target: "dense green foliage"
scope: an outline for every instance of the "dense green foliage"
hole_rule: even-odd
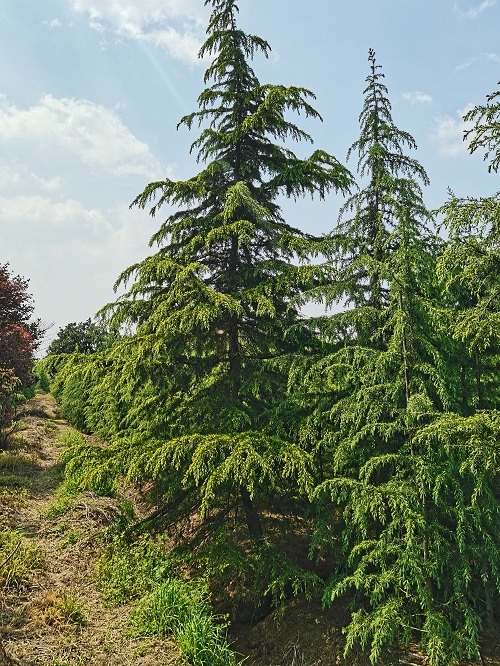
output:
[[[346,189],[352,180],[347,170],[326,152],[316,149],[308,159],[301,159],[278,141],[311,139],[287,118],[289,111],[319,117],[308,100],[313,96],[307,89],[260,84],[248,61],[260,50],[266,57],[270,47],[262,39],[243,33],[236,25],[237,7],[233,1],[213,2],[214,10],[200,55],[215,56],[205,75],[205,83],[213,82],[199,97],[199,111],[183,118],[180,123],[191,128],[196,121],[204,128],[192,147],[206,166],[198,175],[184,182],[162,181],[149,184],[133,203],[143,208],[152,203],[151,215],[168,203],[177,207],[151,239],[161,247],[157,253],[123,272],[117,284],[133,282],[126,294],[105,311],[114,329],[125,323],[135,326],[136,334],[118,343],[109,353],[95,354],[91,361],[74,355],[64,361],[64,371],[54,389],[62,404],[64,414],[79,426],[109,437],[125,432],[118,445],[127,469],[158,482],[167,498],[185,491],[190,502],[198,495],[203,514],[228,503],[243,507],[250,536],[255,542],[263,537],[262,521],[254,501],[259,493],[282,495],[293,486],[295,494],[304,496],[310,479],[308,455],[282,434],[275,435],[272,418],[287,379],[280,369],[266,369],[266,361],[317,345],[292,303],[295,296],[321,278],[317,269],[293,264],[294,256],[306,261],[315,239],[284,222],[277,196],[323,195],[331,189]],[[140,446],[147,434],[150,454],[147,466]]]
[[[310,411],[302,428],[323,457],[323,479],[312,494],[317,513],[313,545],[320,553],[332,551],[338,555],[323,598],[329,603],[353,589],[355,613],[347,630],[347,651],[358,641],[376,662],[384,644],[417,632],[431,664],[455,663],[466,652],[473,658],[478,652],[477,640],[486,610],[482,585],[498,590],[498,418],[495,412],[467,418],[480,404],[475,401],[463,410],[464,380],[462,368],[457,366],[457,355],[467,353],[459,338],[460,318],[455,330],[448,292],[455,286],[449,272],[446,284],[437,282],[451,256],[460,259],[426,228],[427,214],[415,176],[426,182],[425,173],[417,162],[403,155],[403,144],[414,147],[413,139],[393,126],[386,88],[370,51],[371,70],[360,120],[361,138],[352,146],[360,155],[359,170],[369,183],[346,204],[356,213],[352,221],[342,222],[332,236],[340,250],[334,257],[336,272],[341,278],[325,291],[329,301],[346,297],[352,307],[328,320],[328,337],[337,341],[332,352],[311,365],[301,358],[299,368],[307,368],[306,380],[297,392]],[[485,474],[477,474],[477,456],[483,459]],[[464,286],[468,279],[460,262],[460,280]],[[452,226],[451,203],[446,221]]]
[[[90,318],[84,322],[76,323],[71,323],[60,329],[56,337],[50,344],[47,350],[47,355],[68,354],[75,352],[84,353],[94,353],[103,349],[112,344],[113,340],[113,336],[109,333],[105,327],[94,322]]]
[[[129,527],[130,558],[112,547],[100,568],[123,574],[107,592],[118,601],[138,568],[142,582],[151,578],[140,562],[157,562],[139,536],[150,529],[167,532],[172,541],[169,567],[184,563],[207,576],[220,595],[229,582],[241,592],[252,587],[256,604],[278,604],[291,594],[322,594],[325,605],[348,593],[354,614],[346,629],[347,651],[359,643],[375,664],[387,643],[417,639],[433,666],[454,664],[464,657],[477,658],[482,630],[494,627],[500,611],[499,350],[499,196],[479,200],[451,198],[440,210],[446,241],[434,231],[432,216],[424,204],[425,169],[407,152],[417,148],[412,136],[395,125],[386,86],[372,50],[358,137],[348,154],[358,154],[359,189],[351,196],[352,177],[332,156],[317,150],[307,159],[299,159],[289,148],[290,140],[310,140],[289,118],[292,111],[317,118],[308,89],[260,84],[249,63],[258,52],[268,55],[268,43],[237,28],[235,0],[206,0],[214,8],[201,54],[213,56],[196,112],[183,118],[180,125],[202,129],[192,148],[203,168],[192,180],[152,182],[132,203],[155,214],[165,205],[169,215],[151,240],[158,252],[124,271],[117,282],[129,290],[101,313],[113,331],[125,324],[133,331],[90,351],[77,347],[48,357],[41,363],[64,415],[80,428],[108,440],[107,446],[76,441],[62,453],[68,487],[113,495],[122,483],[145,487],[158,509],[145,521]],[[285,223],[278,196],[324,195],[333,188],[348,195],[335,230],[318,239]],[[169,615],[169,597],[183,598],[177,579],[166,576],[155,589],[137,589],[136,598],[149,594],[135,616],[142,632],[176,633],[179,620]],[[336,313],[308,321],[297,308],[309,298],[337,307]],[[480,132],[485,111],[475,110],[477,137],[488,136],[488,150],[497,151],[496,135]],[[207,593],[194,586],[194,598],[206,609]],[[296,551],[310,549],[311,564],[305,564]],[[293,532],[295,549],[286,548],[287,532]],[[319,252],[324,264],[307,263]]]
[[[464,121],[474,121],[473,127],[465,132],[464,140],[470,138],[469,150],[471,154],[478,150],[484,151],[484,157],[485,161],[489,159],[490,163],[487,170],[497,172],[500,165],[500,91],[496,91],[487,96],[487,103],[483,105],[478,105],[467,112],[464,117]]]
[[[201,586],[199,582],[188,584],[176,577],[171,577],[141,601],[132,616],[132,622],[140,635],[173,636],[180,648],[182,655],[186,661],[194,666],[236,666],[239,661],[227,642],[225,625],[214,621],[209,602],[209,594],[206,586]]]
[[[19,276],[12,275],[8,264],[0,265],[0,439],[3,430],[11,425],[16,406],[22,398],[22,391],[26,389],[32,384],[33,380],[31,373],[34,361],[34,355],[44,333],[43,329],[39,320],[31,320],[34,308],[32,296],[28,292],[28,281]]]
[[[207,583],[204,579],[187,582],[174,573],[172,560],[166,556],[162,542],[147,535],[132,542],[111,532],[106,538],[107,545],[100,556],[97,567],[98,583],[104,600],[109,604],[124,604],[134,599],[138,602],[130,617],[130,623],[137,634],[163,637],[173,636],[180,648],[182,656],[191,666],[230,666],[239,663],[226,638],[227,623],[224,618],[215,618],[211,610]]]

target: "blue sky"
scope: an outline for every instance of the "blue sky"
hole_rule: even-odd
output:
[[[148,182],[167,176],[178,180],[194,175],[199,169],[188,148],[198,133],[175,128],[181,116],[197,109],[196,98],[202,90],[205,64],[196,59],[210,11],[198,0],[3,0],[0,10],[0,263],[9,262],[13,272],[29,278],[38,316],[53,325],[47,339],[69,322],[85,320],[114,298],[112,286],[122,269],[148,255],[148,240],[162,220],[127,206]],[[358,135],[358,119],[368,67],[368,48],[374,48],[388,87],[396,125],[413,135],[419,147],[414,155],[426,168],[432,184],[425,191],[427,207],[436,208],[446,200],[448,186],[458,195],[486,196],[498,190],[498,175],[488,173],[481,155],[470,156],[462,140],[464,111],[498,88],[500,77],[500,0],[264,0],[240,0],[240,26],[268,40],[272,49],[269,60],[258,58],[253,65],[261,82],[305,86],[314,92],[323,123],[298,118],[298,124],[312,134],[316,148],[326,149],[344,163],[347,150]],[[342,199],[333,195],[324,202],[283,203],[288,223],[316,233],[327,233],[335,224]],[[310,146],[296,146],[297,153],[307,155]],[[355,171],[355,158],[347,164]]]

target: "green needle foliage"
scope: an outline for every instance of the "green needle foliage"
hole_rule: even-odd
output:
[[[260,83],[250,64],[256,54],[268,55],[270,47],[263,39],[243,32],[237,25],[238,6],[234,0],[206,0],[213,9],[201,55],[213,58],[205,74],[206,88],[198,98],[198,110],[182,118],[178,125],[201,131],[191,147],[203,169],[187,181],[164,180],[148,184],[131,205],[150,210],[153,216],[166,209],[168,214],[150,241],[158,251],[122,272],[116,286],[126,286],[126,293],[103,311],[111,330],[134,330],[118,339],[112,347],[89,355],[70,354],[62,361],[53,361],[58,368],[53,390],[60,396],[63,412],[81,427],[112,440],[111,447],[77,446],[64,452],[68,482],[80,488],[113,494],[120,479],[138,483],[153,483],[162,514],[180,518],[198,510],[203,529],[211,531],[213,542],[222,543],[221,531],[231,542],[234,522],[243,519],[253,552],[268,552],[262,509],[270,510],[277,501],[285,512],[305,504],[312,485],[313,462],[309,454],[287,436],[287,428],[275,429],[276,413],[288,386],[286,373],[277,359],[319,346],[316,337],[305,325],[295,303],[304,292],[324,280],[323,268],[308,264],[318,239],[285,223],[278,197],[325,196],[331,190],[349,191],[352,175],[332,156],[319,149],[300,159],[290,148],[294,141],[311,142],[311,137],[288,118],[296,114],[321,119],[311,103],[315,96],[308,89]],[[263,573],[264,593],[284,588],[282,573],[276,585]],[[279,558],[267,557],[272,571]]]
[[[382,647],[398,638],[407,641],[415,634],[433,666],[457,663],[464,653],[476,657],[484,610],[482,581],[486,581],[490,603],[498,584],[498,500],[496,416],[481,423],[450,413],[456,406],[459,380],[449,359],[455,346],[443,322],[443,311],[436,276],[437,257],[442,244],[426,227],[427,213],[416,177],[426,182],[424,169],[403,154],[403,145],[414,146],[412,138],[394,127],[373,52],[369,51],[371,67],[361,120],[361,139],[352,146],[360,153],[359,171],[370,179],[366,188],[347,202],[355,217],[335,230],[339,284],[333,285],[332,300],[344,297],[352,308],[331,317],[325,329],[334,350],[309,368],[302,399],[311,410],[302,431],[321,453],[322,476],[311,497],[317,520],[311,550],[335,558],[332,576],[325,588],[324,601],[329,604],[346,592],[353,596],[353,617],[346,630],[346,654],[357,643],[368,650],[373,664],[380,658]],[[489,461],[480,480],[473,470],[479,459]]]
[[[193,178],[179,182],[167,180],[150,183],[132,204],[156,214],[162,206],[175,206],[150,242],[159,244],[158,252],[123,272],[116,285],[130,284],[128,292],[107,310],[114,328],[126,323],[136,327],[133,372],[152,380],[152,390],[171,404],[164,410],[158,449],[181,460],[191,457],[189,478],[183,475],[184,485],[192,484],[202,491],[202,507],[207,507],[214,485],[230,484],[240,496],[252,538],[260,539],[263,527],[252,500],[269,479],[269,451],[279,452],[276,465],[286,479],[288,443],[265,438],[266,416],[284,389],[284,378],[277,372],[262,373],[265,361],[315,343],[305,329],[287,337],[287,330],[300,320],[291,300],[318,279],[317,268],[305,271],[291,262],[296,256],[306,260],[312,237],[286,224],[276,200],[279,195],[298,197],[307,194],[323,196],[331,189],[346,190],[352,182],[349,173],[334,157],[318,149],[307,159],[299,159],[287,145],[276,142],[312,140],[287,117],[290,111],[320,118],[309,102],[313,93],[303,88],[260,84],[249,63],[258,51],[268,56],[269,45],[260,38],[244,33],[236,24],[238,8],[234,0],[206,0],[214,8],[200,56],[213,56],[204,78],[208,86],[199,97],[199,110],[181,119],[180,125],[203,127],[192,148],[205,168]],[[123,374],[132,375],[132,365],[123,368]]]
[[[290,118],[297,112],[318,119],[308,89],[260,84],[250,64],[255,54],[269,55],[268,43],[239,29],[235,0],[206,0],[213,10],[201,56],[212,56],[196,111],[181,119],[180,126],[201,129],[192,147],[202,171],[186,181],[163,180],[149,184],[131,205],[167,214],[151,241],[158,251],[124,271],[117,282],[127,293],[102,310],[111,331],[123,332],[93,354],[70,353],[50,356],[41,363],[64,415],[80,428],[108,439],[110,445],[76,442],[62,453],[68,489],[113,494],[123,482],[147,488],[158,509],[144,522],[126,528],[130,540],[151,528],[167,530],[176,543],[168,558],[170,564],[188,563],[221,586],[224,580],[252,589],[256,602],[276,605],[292,593],[310,596],[321,586],[326,605],[348,593],[354,610],[346,632],[346,653],[359,643],[376,663],[384,646],[397,639],[418,641],[433,666],[452,666],[465,657],[478,658],[481,630],[495,627],[500,612],[499,347],[499,194],[481,200],[451,198],[440,210],[448,236],[446,242],[433,233],[421,188],[429,182],[423,167],[406,152],[417,147],[411,135],[395,127],[383,75],[371,49],[359,138],[352,146],[364,185],[345,201],[336,229],[321,240],[286,224],[278,197],[325,196],[331,190],[349,191],[352,176],[333,157],[319,150],[301,159],[290,148],[291,142],[311,140]],[[175,580],[164,580],[138,610],[137,625],[143,632],[176,633],[167,602],[169,595],[182,597]],[[276,548],[278,527],[294,523],[294,538],[311,539],[310,555],[331,563],[331,576],[324,582]],[[476,121],[471,151],[481,147],[498,156],[496,93],[468,119]],[[331,315],[306,321],[297,310],[309,297],[344,309]],[[128,584],[133,563],[116,583],[119,595]],[[211,644],[226,649],[224,636],[217,628]],[[308,263],[319,251],[328,259],[323,266]],[[152,611],[160,624],[147,624]],[[204,611],[198,626],[206,634]]]
[[[464,134],[464,140],[470,139],[469,150],[471,154],[478,150],[484,151],[484,161],[488,160],[491,156],[490,163],[488,167],[489,172],[493,171],[497,172],[500,165],[500,90],[488,95],[486,104],[476,106],[465,114],[464,119],[467,122],[474,121],[474,126]]]
[[[429,181],[425,171],[419,162],[405,153],[405,148],[416,149],[416,143],[411,135],[397,128],[393,122],[387,88],[383,82],[384,75],[381,71],[381,66],[376,64],[375,53],[371,48],[369,52],[370,72],[364,92],[364,104],[359,119],[361,133],[358,140],[353,143],[348,152],[348,159],[352,153],[358,153],[358,174],[367,180],[366,185],[347,200],[340,213],[339,222],[331,237],[336,260],[337,272],[333,290],[329,296],[329,302],[343,298],[351,306],[368,305],[378,312],[387,304],[387,289],[381,274],[381,263],[394,246],[394,239],[390,240],[390,234],[395,228],[402,207],[408,208],[414,218],[425,219],[427,215],[418,182],[428,185]]]
[[[449,200],[441,209],[449,236],[448,246],[439,261],[438,272],[447,296],[447,303],[449,310],[450,329],[455,340],[457,349],[456,361],[460,375],[460,393],[463,413],[471,414],[477,409],[497,409],[500,404],[498,381],[500,356],[500,196],[498,193],[490,197],[479,199],[470,198],[460,199],[451,194]]]

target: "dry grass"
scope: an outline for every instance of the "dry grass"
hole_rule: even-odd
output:
[[[100,498],[88,493],[73,498],[63,513],[52,516],[48,510],[54,503],[54,494],[62,480],[58,463],[61,446],[56,440],[60,433],[68,430],[68,424],[57,419],[57,407],[50,396],[36,396],[24,409],[8,450],[0,455],[0,519],[11,533],[22,536],[23,543],[36,547],[38,553],[43,553],[45,566],[32,566],[21,587],[4,587],[0,594],[0,614],[5,651],[22,666],[168,666],[178,662],[178,650],[171,642],[131,637],[128,624],[129,607],[105,608],[94,583],[94,569],[98,551],[98,541],[104,527],[114,522],[120,513],[119,502],[108,498]],[[2,474],[7,477],[5,485],[1,485]]]

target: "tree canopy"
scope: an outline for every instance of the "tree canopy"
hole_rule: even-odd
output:
[[[163,436],[182,436],[175,448],[188,444],[187,468],[201,461],[209,449],[211,464],[200,465],[193,479],[204,495],[217,475],[219,485],[224,477],[226,492],[239,494],[252,536],[261,537],[262,528],[252,500],[258,488],[254,478],[266,485],[269,474],[266,458],[288,450],[284,443],[263,435],[285,378],[276,371],[263,373],[265,362],[315,342],[304,328],[289,332],[301,319],[293,298],[320,278],[316,269],[297,266],[293,259],[307,261],[313,236],[285,223],[277,196],[299,197],[308,194],[323,197],[330,190],[347,191],[352,181],[350,174],[333,156],[316,149],[307,160],[298,158],[288,146],[288,140],[311,142],[311,137],[288,119],[290,112],[320,118],[309,101],[315,97],[308,89],[260,83],[249,63],[258,52],[267,57],[270,47],[263,39],[243,32],[237,25],[238,6],[233,0],[212,0],[213,11],[200,54],[214,57],[205,74],[206,87],[198,99],[199,109],[181,119],[179,126],[203,128],[191,148],[205,168],[190,180],[176,182],[168,180],[150,183],[132,204],[144,208],[151,205],[150,213],[155,216],[164,205],[176,206],[150,241],[160,247],[157,253],[124,271],[117,284],[133,282],[128,292],[105,312],[110,313],[112,327],[126,322],[135,326],[144,354],[157,357],[170,376],[165,390],[181,397],[168,416],[164,414]],[[233,456],[226,450],[225,436],[238,433]],[[243,459],[248,462],[244,472],[237,470]],[[152,370],[148,357],[145,372]],[[246,442],[240,450],[237,441]]]
[[[58,334],[50,344],[47,350],[47,354],[70,354],[74,352],[85,353],[94,353],[103,349],[112,342],[112,336],[105,327],[94,322],[90,319],[79,323],[69,323],[63,328],[59,329]]]
[[[34,309],[32,296],[28,292],[28,281],[20,276],[16,276],[11,273],[8,264],[2,264],[0,268],[0,429],[10,424],[16,399],[16,393],[30,385],[32,381],[31,373],[34,361],[34,354],[41,341],[44,332],[39,320],[33,321],[32,316]]]

